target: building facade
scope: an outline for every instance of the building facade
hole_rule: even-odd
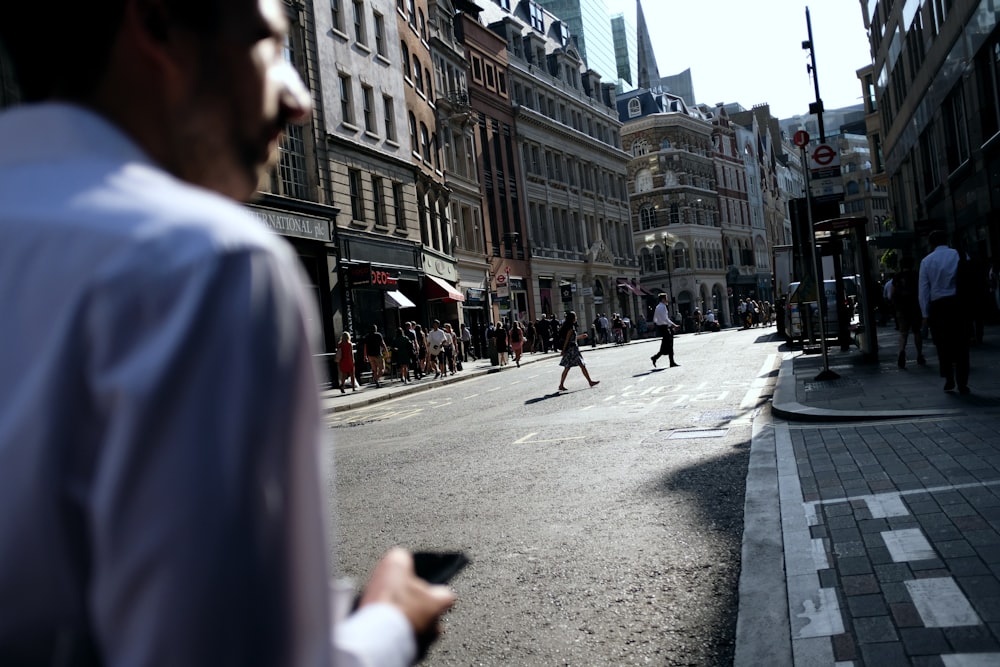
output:
[[[875,154],[881,146],[889,186],[894,230],[914,232],[914,246],[904,251],[920,256],[926,248],[925,236],[934,228],[947,230],[956,244],[983,263],[995,263],[1000,255],[1000,30],[997,26],[1000,9],[992,0],[960,0],[919,3],[870,0],[860,3],[873,53],[873,94],[869,100],[880,121],[878,145],[872,147]]]
[[[631,285],[638,276],[638,265],[631,239],[625,177],[627,156],[620,148],[620,124],[614,101],[615,83],[603,83],[599,73],[585,67],[566,24],[534,2],[511,3],[500,0],[483,4],[482,22],[499,35],[507,45],[510,83],[516,122],[516,139],[523,175],[522,198],[530,245],[529,317],[575,310],[581,322],[589,322],[599,313],[620,313],[635,320],[638,296]]]

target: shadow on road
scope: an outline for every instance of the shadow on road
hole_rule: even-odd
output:
[[[558,397],[564,394],[573,393],[573,391],[580,391],[578,390],[570,390],[572,391],[560,392],[556,392],[538,397],[526,400],[524,405],[528,405],[541,402],[542,401]]]
[[[692,647],[699,655],[688,655],[693,664],[716,667],[729,666],[733,663],[738,609],[738,589],[741,566],[741,552],[746,479],[748,468],[750,444],[748,440],[737,444],[726,454],[664,475],[654,482],[653,489],[671,505],[676,504],[679,495],[695,513],[696,523],[693,529],[698,535],[694,541],[710,546],[711,554],[692,553],[693,560],[676,566],[684,569],[689,585],[700,589],[696,608],[691,608],[689,622],[701,632]]]

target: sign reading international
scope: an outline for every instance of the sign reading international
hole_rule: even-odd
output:
[[[332,242],[332,237],[330,221],[326,219],[308,216],[254,206],[248,206],[249,210],[274,231],[282,235],[328,242]]]

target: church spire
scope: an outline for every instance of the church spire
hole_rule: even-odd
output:
[[[661,79],[652,47],[647,26],[641,4],[641,0],[637,0],[636,6],[637,12],[637,40],[638,62],[638,88],[652,90],[660,89]]]

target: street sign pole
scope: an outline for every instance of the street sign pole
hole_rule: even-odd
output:
[[[825,325],[825,312],[826,300],[824,283],[820,276],[816,255],[816,247],[815,234],[812,211],[811,187],[807,181],[806,188],[806,200],[808,231],[808,250],[810,255],[816,289],[817,307],[819,314],[819,326],[821,347],[824,365],[824,369],[815,377],[815,381],[836,380],[841,376],[829,369],[828,349],[826,344]],[[803,164],[807,164],[806,146],[801,146]]]

